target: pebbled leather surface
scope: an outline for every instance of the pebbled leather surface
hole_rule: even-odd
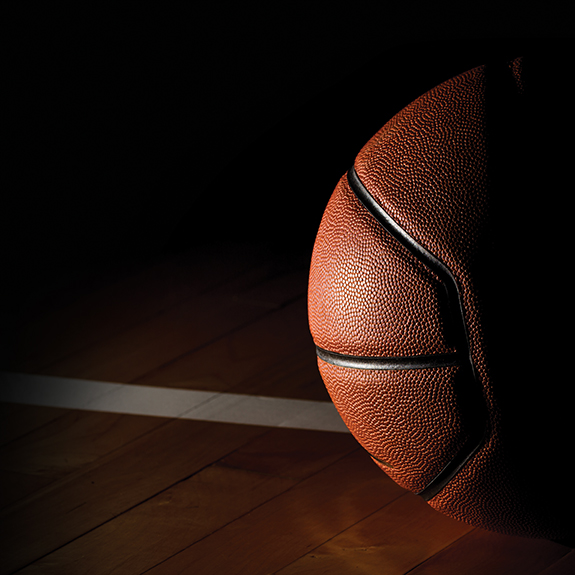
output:
[[[555,165],[557,138],[545,139],[554,128],[530,123],[534,113],[550,101],[547,62],[520,59],[475,68],[430,90],[391,119],[359,152],[354,167],[360,179],[379,205],[412,237],[447,266],[456,279],[461,294],[471,356],[488,411],[489,433],[483,446],[429,503],[441,512],[474,525],[510,534],[558,539],[574,537],[566,499],[552,492],[554,472],[565,482],[566,476],[558,458],[571,443],[568,426],[549,415],[556,408],[559,371],[526,349],[554,351],[545,338],[558,325],[540,308],[558,306],[548,282],[533,272],[533,254],[551,258],[561,270],[561,248],[549,246],[562,218],[556,212],[536,230],[526,224],[525,193],[537,194],[545,186],[558,187]],[[317,237],[310,270],[309,295],[310,328],[316,345],[331,352],[362,356],[403,356],[454,351],[439,280],[385,232],[355,197],[343,177],[327,206]],[[452,368],[385,373],[336,367],[319,360],[320,372],[338,410],[360,443],[374,456],[392,463],[392,468],[380,465],[397,482],[416,493],[465,441],[468,415],[460,409],[458,387]],[[537,444],[537,456],[548,457],[557,470],[534,479],[530,451]],[[530,396],[524,387],[544,381],[548,387]],[[527,235],[537,237],[527,250],[516,246]],[[542,148],[534,153],[531,135]],[[552,174],[544,167],[554,164]]]
[[[454,390],[453,380],[458,377],[459,367],[425,369],[380,371],[364,370],[355,370],[337,366],[318,360],[320,372],[334,402],[348,428],[371,456],[386,463],[375,462],[399,485],[416,493],[422,491],[460,449],[468,437]]]
[[[455,349],[448,339],[449,329],[442,286],[435,276],[382,228],[376,220],[366,211],[350,188],[344,176],[340,181],[326,209],[314,249],[309,282],[309,321],[316,345],[333,352],[349,355],[368,356],[404,356],[451,352]]]

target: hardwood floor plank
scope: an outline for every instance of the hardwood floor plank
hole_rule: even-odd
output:
[[[472,527],[449,518],[435,511],[420,498],[413,494],[407,493],[401,497],[365,519],[352,526],[283,569],[277,571],[277,575],[354,573],[404,575],[419,564],[472,530]]]
[[[192,350],[203,346],[256,320],[305,292],[301,281],[290,281],[291,271],[263,268],[257,268],[237,280],[203,294],[199,294],[120,333],[80,351],[41,370],[43,374],[126,383],[137,379],[154,369]]]
[[[3,508],[32,494],[36,491],[118,449],[162,424],[164,420],[160,419],[117,414],[72,410],[53,410],[64,413],[24,436],[0,448],[0,468],[5,485],[2,494]],[[45,408],[50,414],[53,408]]]
[[[0,514],[0,537],[10,554],[1,565],[1,573],[9,573],[38,559],[190,476],[228,454],[253,438],[266,432],[266,428],[177,420],[170,420],[160,427],[108,455],[38,492]]]
[[[569,552],[568,548],[550,541],[507,536],[482,530],[476,529],[460,539],[452,545],[423,563],[411,572],[410,575],[459,575],[463,573],[469,575],[537,575],[544,569],[557,561]]]
[[[329,396],[319,375],[315,350],[309,331],[307,320],[306,297],[302,296],[283,308],[264,316],[227,336],[161,367],[136,380],[138,384],[263,395],[267,396],[330,401]]]
[[[190,376],[196,374],[199,385],[214,384],[214,391],[231,391],[248,376],[253,376],[275,364],[278,359],[302,349],[308,349],[312,344],[310,335],[308,340],[307,314],[305,294],[289,304],[255,320],[241,329],[228,334],[225,338],[215,341],[200,349],[193,351],[158,369],[147,374],[138,380],[138,384],[158,386],[167,385],[174,387],[191,387]]]
[[[208,468],[196,475],[98,528],[18,572],[28,574],[80,575],[85,573],[107,575],[123,573],[129,575],[141,573],[227,523],[244,514],[290,487],[294,481],[240,470],[222,469],[216,465]]]
[[[5,445],[35,430],[65,414],[68,410],[60,408],[52,408],[33,406],[4,402],[0,402],[0,446]]]
[[[219,464],[227,467],[291,478],[299,481],[311,476],[334,462],[343,456],[349,454],[358,448],[358,444],[351,434],[340,434],[329,432],[324,432],[275,428],[262,435],[255,438],[232,452],[220,460]]]
[[[184,481],[150,499],[25,568],[21,573],[63,574],[129,574],[140,573],[163,561],[280,494],[350,452],[357,449],[357,444],[348,436],[337,436],[327,433],[274,429],[248,443],[219,462],[206,468]]]
[[[51,483],[52,479],[41,475],[37,475],[2,469],[0,472],[0,488],[1,492],[0,499],[0,512],[17,502],[45,487]]]
[[[251,269],[260,267],[270,257],[254,246],[238,246],[230,245],[215,250],[209,249],[160,258],[150,262],[144,262],[126,270],[104,270],[97,276],[84,279],[79,285],[65,285],[37,306],[33,312],[23,313],[20,322],[12,336],[12,348],[6,358],[5,370],[36,372],[58,360],[123,331],[140,322],[197,294],[202,293],[237,277]]]
[[[570,550],[567,554],[547,568],[538,575],[573,575],[575,572],[575,550]]]
[[[151,575],[187,573],[199,573],[206,575],[225,573],[231,575],[245,574],[254,575],[273,573],[330,539],[342,531],[380,509],[405,492],[390,480],[376,467],[363,450],[358,449],[298,485],[177,554],[149,571]]]

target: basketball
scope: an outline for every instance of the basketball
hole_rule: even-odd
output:
[[[308,301],[309,322],[322,379],[345,424],[376,464],[399,485],[421,496],[437,511],[475,526],[508,534],[565,541],[573,538],[569,481],[573,435],[570,417],[572,386],[561,357],[568,353],[564,335],[569,332],[569,224],[565,202],[572,145],[565,137],[572,123],[561,107],[568,101],[567,68],[560,57],[526,56],[490,62],[442,82],[394,115],[362,149],[336,187],[321,220],[311,259]]]

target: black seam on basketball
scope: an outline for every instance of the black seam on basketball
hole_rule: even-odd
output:
[[[486,403],[476,370],[470,352],[469,339],[462,300],[456,279],[446,265],[422,246],[413,238],[379,205],[360,180],[353,166],[346,175],[350,188],[362,204],[384,229],[422,263],[436,274],[445,287],[457,330],[457,356],[462,362],[462,369],[468,371],[469,379],[475,383],[468,389],[460,389],[456,392],[461,396],[465,396],[466,404],[475,406],[470,416],[471,431],[468,439],[462,448],[425,488],[417,494],[428,501],[440,492],[479,449],[484,442],[489,432]]]
[[[461,364],[461,357],[456,353],[451,353],[415,356],[377,357],[355,356],[337,353],[326,350],[316,346],[316,352],[318,357],[327,363],[334,365],[353,369],[376,370],[404,370],[425,369],[455,366]]]
[[[390,468],[391,469],[395,469],[395,468],[392,464],[388,462],[383,460],[376,457],[371,454],[369,454],[372,459],[377,462],[378,462],[386,467]]]
[[[457,327],[459,338],[459,346],[463,345],[465,350],[469,349],[467,333],[459,291],[456,280],[447,266],[412,238],[404,229],[399,226],[375,200],[365,187],[357,175],[353,167],[347,174],[348,182],[352,190],[359,200],[372,216],[377,220],[380,225],[422,263],[436,274],[445,287],[450,303],[455,309],[454,318],[460,321]]]
[[[423,490],[416,494],[420,496],[426,501],[428,501],[437,495],[463,467],[479,449],[482,445],[488,432],[488,427],[486,422],[482,428],[476,426],[475,433],[471,434],[467,441],[452,459]]]

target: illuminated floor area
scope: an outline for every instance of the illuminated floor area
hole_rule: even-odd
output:
[[[3,423],[0,462],[2,482],[1,539],[3,548],[0,573],[109,574],[352,574],[425,574],[556,575],[575,572],[575,550],[551,542],[503,536],[475,529],[436,513],[419,498],[399,488],[380,471],[341,425],[318,375],[306,315],[307,260],[287,260],[252,249],[229,248],[218,253],[171,255],[69,290],[64,297],[52,297],[17,334],[10,359],[3,366],[1,416]]]

